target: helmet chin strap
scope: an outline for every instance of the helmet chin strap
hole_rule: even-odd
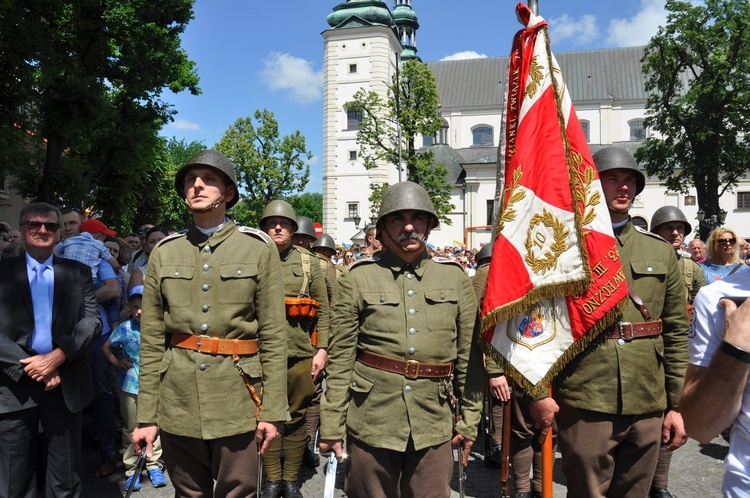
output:
[[[185,202],[188,208],[192,213],[197,214],[201,214],[211,212],[220,206],[223,201],[224,203],[227,194],[223,194],[208,206],[202,209],[197,209],[192,206],[189,200],[185,197]]]

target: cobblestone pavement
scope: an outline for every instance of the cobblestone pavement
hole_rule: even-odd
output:
[[[721,483],[724,471],[723,460],[728,449],[727,443],[718,436],[710,444],[700,445],[697,441],[691,440],[673,456],[670,474],[670,490],[676,498],[700,498],[721,497]],[[119,465],[114,475],[108,478],[99,478],[96,473],[99,461],[93,441],[84,441],[84,496],[94,498],[121,497],[125,495],[125,480],[123,468]],[[475,446],[467,471],[465,493],[467,497],[501,498],[499,470],[485,468],[482,460],[483,452],[481,438]],[[300,479],[303,496],[311,498],[323,497],[325,473],[323,462],[317,469],[302,468]],[[152,487],[144,473],[141,493],[134,493],[133,497],[165,497],[174,496],[174,490],[171,485],[157,489]],[[561,470],[561,458],[559,452],[555,458],[554,478],[554,496],[559,498],[566,497],[565,478]],[[345,497],[343,490],[343,465],[340,465],[337,476],[336,497]],[[455,476],[451,485],[452,490],[451,497],[459,497],[457,482]]]

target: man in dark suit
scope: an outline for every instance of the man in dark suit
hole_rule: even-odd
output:
[[[46,497],[76,497],[81,495],[81,431],[82,409],[93,399],[93,387],[87,347],[101,332],[102,325],[96,303],[90,269],[81,263],[53,257],[53,248],[59,240],[62,215],[58,209],[46,203],[32,203],[22,210],[19,222],[26,252],[18,257],[0,261],[0,397],[0,497],[36,497],[36,441],[39,424],[43,429],[48,449],[48,459],[46,475]]]

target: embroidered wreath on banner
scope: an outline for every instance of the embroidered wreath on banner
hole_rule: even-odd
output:
[[[539,88],[543,79],[544,75],[542,71],[543,68],[544,67],[537,62],[537,56],[534,56],[532,59],[529,70],[529,77],[531,78],[531,82],[528,83],[525,93],[528,98],[532,98]]]
[[[558,259],[569,247],[566,240],[569,233],[564,224],[551,213],[544,208],[543,214],[536,214],[531,219],[527,235],[525,246],[527,253],[525,260],[529,267],[537,274],[543,274],[551,269],[556,267]],[[541,258],[537,258],[532,250],[536,243],[544,244],[547,239],[539,240],[537,236],[534,236],[534,229],[541,224],[552,230],[554,240],[549,246]],[[544,236],[536,232],[539,235]]]
[[[498,235],[502,231],[505,223],[515,220],[517,213],[513,206],[516,203],[525,198],[526,194],[524,190],[518,190],[518,186],[522,177],[522,166],[514,171],[512,180],[505,190],[510,193],[506,206],[503,207],[502,212],[498,220],[497,231]]]
[[[581,226],[586,226],[593,222],[596,217],[594,207],[598,205],[601,201],[601,196],[599,190],[591,194],[591,184],[596,180],[596,173],[593,167],[589,165],[581,170],[583,159],[582,155],[576,152],[572,152],[571,157],[574,164],[575,179],[574,194],[577,208],[581,217]]]

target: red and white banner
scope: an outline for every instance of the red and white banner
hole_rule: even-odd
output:
[[[521,3],[515,8],[519,19],[526,27],[516,34],[510,58],[504,118],[504,132],[498,157],[498,181],[500,200],[496,234],[482,314],[484,350],[502,363],[510,377],[528,392],[535,393],[547,389],[548,382],[602,330],[613,323],[619,313],[619,304],[627,295],[627,288],[598,174],[558,65],[549,47],[546,22]]]

